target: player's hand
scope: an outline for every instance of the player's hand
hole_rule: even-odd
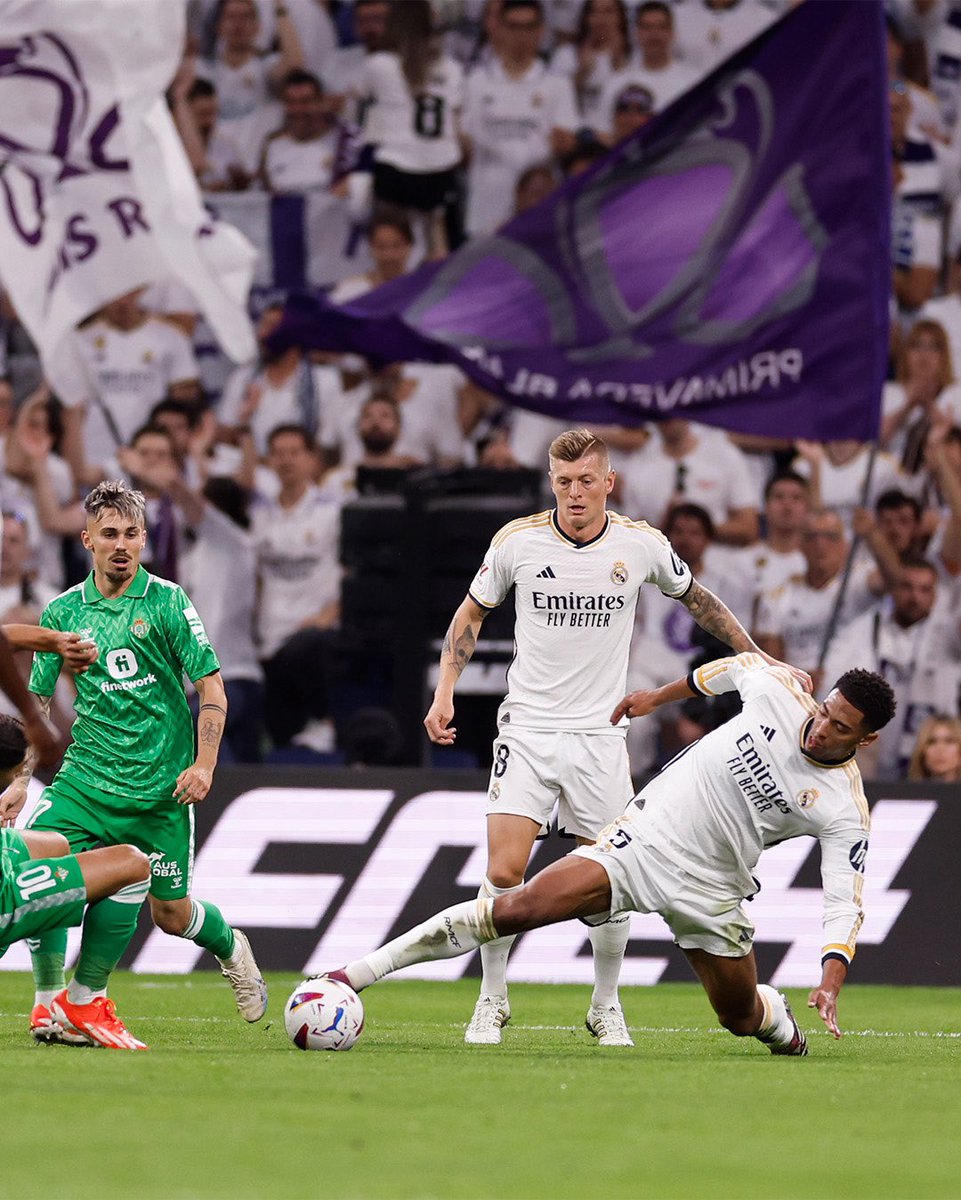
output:
[[[95,642],[88,639],[82,639],[79,633],[69,631],[58,631],[55,640],[55,652],[63,658],[66,666],[73,672],[77,674],[84,673],[97,659],[99,652]]]
[[[806,693],[811,694],[814,689],[814,681],[809,673],[786,662],[777,659],[763,651],[759,651],[760,655],[768,664],[785,669],[792,675]]]
[[[424,719],[424,724],[430,739],[433,743],[440,745],[452,745],[456,739],[456,728],[448,725],[454,714],[452,703],[435,699]]]
[[[36,753],[37,765],[44,767],[51,766],[58,762],[62,756],[66,747],[66,739],[61,736],[49,720],[38,711],[23,720],[24,730]]]
[[[838,994],[835,990],[821,986],[813,989],[809,995],[808,1008],[816,1008],[820,1016],[835,1039],[841,1039],[842,1033],[837,1022],[837,1002]]]
[[[27,784],[23,779],[17,778],[0,795],[0,827],[7,828],[13,826],[27,799]]]
[[[207,795],[212,784],[213,770],[194,763],[179,775],[173,794],[174,798],[181,804],[190,805],[201,802]]]
[[[610,718],[610,724],[617,725],[624,716],[631,718],[646,716],[655,710],[658,706],[655,700],[656,694],[654,690],[638,690],[627,695],[622,699],[613,712]]]

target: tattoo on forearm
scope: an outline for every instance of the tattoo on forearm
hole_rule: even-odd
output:
[[[695,581],[689,591],[681,600],[700,627],[738,653],[757,649],[754,642],[737,619],[717,596]]]
[[[204,718],[200,726],[199,735],[199,739],[202,744],[212,747],[217,747],[221,739],[223,731],[223,723],[213,718]]]
[[[453,622],[445,636],[442,652],[442,661],[447,663],[460,675],[470,660],[476,647],[476,637],[470,624],[452,641],[454,627]]]

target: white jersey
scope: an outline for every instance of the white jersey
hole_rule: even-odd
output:
[[[84,433],[84,443],[88,461],[100,465],[116,454],[118,446],[128,444],[132,436],[146,421],[152,407],[166,396],[172,384],[198,379],[199,370],[190,341],[183,332],[160,318],[150,316],[131,331],[118,329],[99,319],[76,333],[78,352],[84,364],[91,389]]]
[[[612,132],[616,102],[625,89],[633,85],[640,85],[650,92],[653,100],[653,112],[660,112],[680,95],[694,86],[699,80],[699,73],[680,61],[673,61],[663,68],[652,69],[635,60],[623,70],[610,74],[596,104],[596,121],[594,127],[604,132]]]
[[[286,640],[301,627],[303,621],[339,598],[341,573],[339,558],[340,505],[313,484],[297,504],[287,509],[277,501],[255,507],[252,514],[252,534],[257,557],[260,585],[258,628],[261,657],[271,658]]]
[[[430,67],[423,87],[414,97],[404,76],[398,55],[388,52],[379,52],[367,57],[364,70],[364,93],[366,97],[364,141],[375,146],[375,159],[401,171],[417,173],[439,172],[453,168],[460,162],[462,155],[457,132],[457,115],[463,103],[464,79],[462,66],[447,56],[440,57]]]
[[[475,68],[467,80],[462,131],[470,137],[473,149],[468,172],[467,228],[472,235],[488,232],[513,215],[515,185],[522,172],[530,165],[552,158],[551,133],[555,127],[574,131],[579,124],[573,87],[568,78],[550,74],[541,60],[536,60],[522,78],[509,77],[497,58]]]
[[[665,594],[679,599],[693,585],[691,573],[659,530],[609,511],[602,533],[587,543],[577,543],[561,531],[555,511],[547,511],[510,522],[496,534],[468,591],[472,599],[486,610],[497,606],[515,589],[515,654],[508,673],[508,693],[499,711],[499,726],[624,735],[627,721],[612,727],[609,717],[625,692],[629,651],[639,587],[650,581]]]
[[[870,815],[855,758],[829,765],[817,762],[802,750],[803,737],[818,707],[784,668],[770,666],[756,654],[743,654],[703,665],[688,678],[695,691],[710,697],[737,690],[743,700],[743,711],[686,749],[640,791],[638,824],[648,847],[711,890],[712,897],[734,903],[758,891],[752,872],[764,848],[801,835],[819,839],[824,897],[824,952],[851,961],[862,917],[861,900]]]
[[[760,596],[755,623],[757,636],[776,635],[782,639],[784,660],[810,673],[817,668],[821,648],[836,602],[842,578],[840,573],[822,587],[817,589],[809,585],[803,576],[793,577],[780,587]],[[872,606],[877,600],[867,584],[872,568],[871,564],[863,560],[853,565],[846,589],[838,626],[842,628],[867,607]]]
[[[286,133],[279,132],[268,139],[264,151],[263,171],[266,188],[273,193],[294,193],[330,187],[338,168],[344,133],[337,126],[318,137],[307,140],[296,140]]]

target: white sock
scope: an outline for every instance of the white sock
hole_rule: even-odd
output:
[[[481,946],[480,955],[482,968],[481,995],[507,997],[507,988],[506,974],[508,957],[517,935],[500,938]],[[519,890],[523,883],[505,888],[497,887],[485,876],[478,893],[479,899],[494,898]]]
[[[768,1045],[785,1045],[790,1043],[794,1035],[794,1024],[788,1016],[784,1001],[779,992],[770,985],[758,984],[757,990],[765,1010],[761,1025],[754,1036]]]
[[[49,1009],[51,1001],[63,990],[63,988],[48,990],[37,990],[35,994],[34,1005],[42,1005]]]
[[[97,998],[106,996],[106,988],[94,990],[73,980],[69,984],[67,988],[67,998],[72,1004],[85,1005],[90,1003]]]
[[[618,1004],[618,980],[630,933],[630,914],[622,914],[601,925],[590,927],[589,936],[593,953],[595,981],[590,1004],[608,1008]]]
[[[469,952],[496,937],[492,917],[493,901],[477,899],[452,906],[364,957],[348,964],[344,969],[352,987],[360,990],[396,970],[423,962],[452,958]]]

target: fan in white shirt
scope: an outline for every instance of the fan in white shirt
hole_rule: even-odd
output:
[[[295,193],[327,188],[351,165],[347,153],[347,133],[334,119],[320,80],[309,72],[295,71],[286,76],[281,88],[284,118],[282,127],[269,137],[264,147],[260,176],[263,186],[272,193]]]
[[[515,185],[522,171],[530,165],[567,153],[574,146],[574,132],[579,124],[573,87],[568,79],[550,73],[537,55],[543,30],[543,9],[535,0],[504,0],[498,22],[497,50],[490,60],[476,67],[468,76],[462,130],[470,145],[468,184],[467,231],[472,235],[489,232],[511,216]]]
[[[84,365],[90,387],[84,420],[82,441],[86,464],[71,464],[79,480],[84,470],[101,479],[100,467],[115,456],[118,448],[128,443],[134,432],[144,424],[153,405],[165,397],[195,401],[199,394],[198,367],[189,338],[174,324],[150,314],[141,304],[142,288],[111,301],[75,335],[78,353]],[[79,419],[80,407],[65,408],[66,426]]]
[[[623,0],[583,0],[575,42],[558,47],[551,58],[550,70],[571,80],[575,87],[582,124],[595,129],[605,128],[605,122],[601,121],[602,98],[610,81],[620,77],[630,60],[631,50],[627,12]]]
[[[635,31],[638,50],[625,69],[610,77],[603,92],[598,108],[598,129],[605,133],[611,132],[618,100],[627,86],[632,84],[644,89],[651,98],[651,112],[659,112],[666,107],[679,95],[693,86],[699,78],[698,72],[689,65],[678,60],[674,54],[674,18],[671,6],[658,0],[648,0],[635,11]]]
[[[756,0],[690,0],[676,9],[678,56],[704,76],[755,37],[776,20],[779,14],[775,9]]]

